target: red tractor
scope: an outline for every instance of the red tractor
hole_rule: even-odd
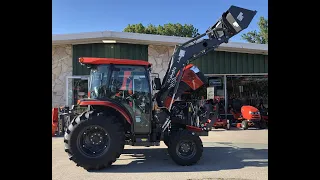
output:
[[[206,78],[198,68],[190,63],[194,60],[217,48],[220,44],[225,43],[232,37],[248,27],[248,26],[257,12],[233,6],[231,6],[216,23],[204,33],[176,47],[173,55],[170,60],[168,69],[161,84],[160,77],[151,78],[151,63],[139,60],[100,58],[83,57],[79,58],[79,62],[91,69],[88,99],[81,99],[77,106],[88,107],[85,111],[79,114],[74,114],[72,108],[67,111],[61,109],[60,119],[69,119],[68,126],[64,135],[65,151],[73,162],[87,170],[100,169],[110,166],[121,154],[125,145],[140,146],[160,146],[160,141],[164,141],[168,148],[168,152],[174,162],[183,166],[196,164],[200,159],[203,151],[203,145],[199,136],[208,135],[208,128],[196,125],[197,109],[192,102],[180,98],[185,91],[196,90],[205,84]]]

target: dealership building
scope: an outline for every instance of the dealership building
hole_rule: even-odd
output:
[[[79,63],[79,57],[100,57],[139,60],[149,61],[152,65],[152,71],[159,74],[161,79],[166,71],[170,57],[173,53],[175,45],[188,41],[190,38],[156,35],[120,32],[105,31],[101,32],[96,32],[69,34],[52,35],[52,107],[74,104],[77,96],[75,92],[79,93],[79,89],[82,89],[80,94],[82,98],[88,92],[89,69]],[[228,98],[237,98],[244,99],[249,103],[254,105],[262,100],[267,108],[268,102],[268,45],[247,43],[230,42],[220,46],[214,51],[212,51],[193,62],[208,78],[208,85],[216,87],[216,95]]]

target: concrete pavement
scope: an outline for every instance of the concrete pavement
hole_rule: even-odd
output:
[[[53,180],[122,180],[120,179],[128,180],[132,179],[137,180],[164,180],[169,179],[180,180],[193,180],[236,179],[240,180],[249,179],[257,179],[261,180],[268,179],[268,130],[258,130],[254,129],[244,130],[227,130],[218,129],[210,132],[208,137],[202,137],[204,148],[204,152],[201,160],[196,165],[184,167],[175,164],[167,153],[166,146],[161,142],[161,146],[148,148],[142,147],[136,147],[126,146],[124,152],[120,157],[110,168],[94,172],[88,172],[80,167],[77,167],[73,162],[69,160],[67,155],[64,150],[63,138],[52,138],[52,162]]]

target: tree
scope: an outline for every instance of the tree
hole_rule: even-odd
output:
[[[126,32],[139,33],[146,34],[165,35],[170,36],[189,37],[194,37],[198,35],[199,35],[198,30],[193,25],[189,24],[185,24],[183,25],[179,23],[174,24],[170,23],[164,24],[163,26],[159,25],[157,26],[150,24],[146,27],[140,23],[138,24],[130,24],[122,31]]]
[[[264,44],[268,44],[268,19],[263,18],[265,17],[260,17],[260,18],[258,22],[259,32],[256,31],[256,30],[248,32],[249,33],[243,34],[242,34],[241,38],[251,43]]]

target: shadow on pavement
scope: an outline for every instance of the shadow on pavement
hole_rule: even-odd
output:
[[[204,147],[203,155],[200,161],[196,164],[192,166],[180,166],[175,164],[167,153],[167,148],[149,149],[125,149],[120,159],[115,162],[124,163],[120,161],[130,160],[130,164],[115,164],[110,167],[109,168],[97,171],[90,171],[97,173],[133,173],[156,172],[186,172],[209,171],[214,171],[235,169],[239,169],[243,168],[247,166],[260,167],[268,167],[268,149],[239,148],[235,147]]]
[[[211,131],[217,132],[220,131],[245,131],[252,130],[256,131],[260,130],[263,131],[268,130],[268,128],[262,129],[251,127],[250,127],[246,130],[241,129],[241,128],[232,127],[228,130],[222,128],[214,129],[214,127]]]

